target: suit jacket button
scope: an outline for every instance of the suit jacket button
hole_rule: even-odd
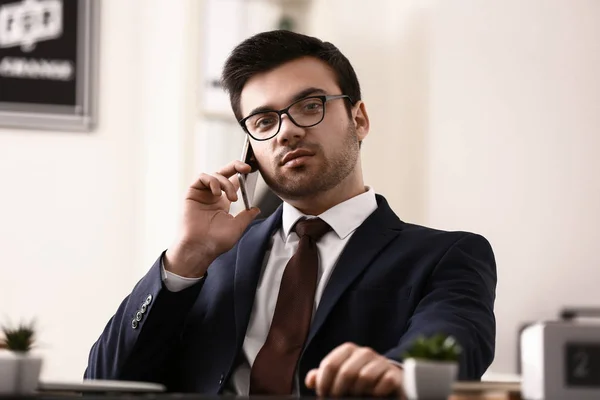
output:
[[[224,380],[224,374],[221,374],[219,381],[219,385],[222,385]]]
[[[144,314],[147,310],[147,304],[145,303],[143,304],[142,305],[140,309],[141,313]]]
[[[135,320],[138,322],[142,320],[142,313],[139,311],[136,313]]]
[[[133,319],[132,322],[132,327],[133,329],[137,329],[138,325],[138,321],[135,319]]]
[[[150,304],[153,298],[151,294],[149,294],[146,299],[145,303],[148,305]]]

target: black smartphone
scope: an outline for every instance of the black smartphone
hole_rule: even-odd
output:
[[[252,207],[258,178],[258,164],[254,155],[248,136],[246,134],[242,154],[240,159],[251,166],[251,172],[247,174],[238,173],[238,175],[242,197],[246,210],[248,210]]]

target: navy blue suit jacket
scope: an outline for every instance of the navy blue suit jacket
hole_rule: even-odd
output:
[[[302,394],[315,395],[304,386],[304,376],[336,347],[346,342],[367,346],[392,359],[402,361],[402,353],[419,334],[445,333],[453,335],[463,347],[459,370],[459,379],[478,380],[493,360],[495,345],[495,318],[493,310],[497,278],[493,252],[488,241],[479,235],[463,232],[445,232],[402,222],[392,211],[383,197],[377,195],[378,207],[355,232],[340,257],[321,299],[298,365]],[[91,350],[85,378],[136,380],[164,383],[169,391],[219,394],[238,363],[264,256],[271,236],[281,225],[281,207],[267,219],[254,222],[232,250],[222,255],[212,263],[203,281],[181,292],[171,293],[162,284],[159,259],[122,303]],[[142,308],[141,320],[135,329],[131,323]],[[145,307],[141,306],[150,296],[151,302]]]

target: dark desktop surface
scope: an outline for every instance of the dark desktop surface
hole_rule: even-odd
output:
[[[238,396],[216,395],[188,394],[166,393],[118,393],[114,392],[112,393],[99,393],[95,394],[91,393],[66,393],[62,394],[48,393],[42,393],[25,396],[4,396],[0,395],[1,400],[7,399],[30,400],[64,400],[78,398],[89,400],[108,400],[112,399],[119,400],[217,400],[236,399],[259,400],[298,399],[307,398],[314,399],[314,397],[278,396]],[[326,398],[319,398],[324,400]]]

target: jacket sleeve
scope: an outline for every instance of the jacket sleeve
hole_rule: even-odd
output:
[[[202,287],[204,279],[190,287],[178,292],[171,292],[163,285],[161,273],[162,254],[149,271],[136,285],[131,294],[126,297],[114,315],[109,321],[103,332],[90,351],[88,365],[84,374],[84,379],[98,379],[131,380],[161,383],[168,386],[169,376],[173,359],[176,357],[180,335],[187,315],[194,303]]]
[[[459,380],[479,380],[493,360],[495,348],[496,324],[494,313],[494,307],[497,278],[495,258],[489,242],[481,236],[473,234],[467,234],[454,243],[434,268],[425,287],[423,295],[409,323],[408,329],[401,339],[398,346],[385,354],[388,358],[401,362],[403,354],[420,334],[427,336],[441,333],[453,336],[463,348],[459,361]]]

